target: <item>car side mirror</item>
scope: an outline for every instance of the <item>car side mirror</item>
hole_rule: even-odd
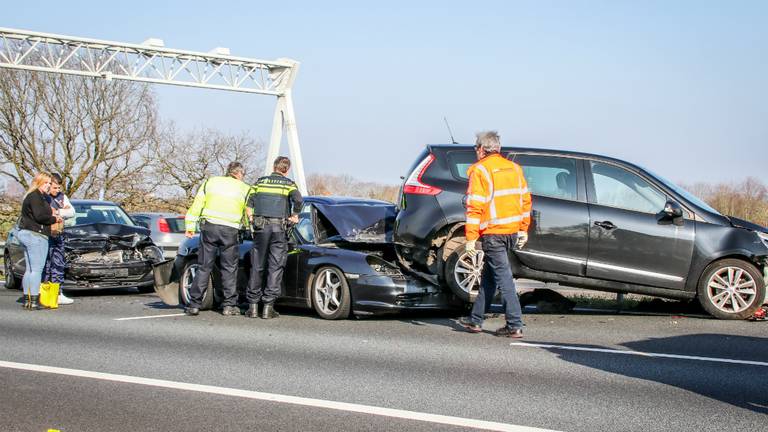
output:
[[[683,209],[680,204],[672,200],[668,200],[665,204],[664,208],[661,213],[661,217],[659,222],[667,221],[671,220],[674,224],[679,226],[683,225]]]

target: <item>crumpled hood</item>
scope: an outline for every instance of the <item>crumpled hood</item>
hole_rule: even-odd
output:
[[[143,227],[104,223],[93,223],[64,228],[63,238],[67,247],[73,249],[102,249],[107,243],[121,247],[130,248],[135,248],[138,246],[153,244],[149,236],[150,230]]]
[[[319,236],[318,243],[338,241],[344,241],[354,243],[391,243],[393,239],[393,230],[396,214],[395,205],[384,202],[365,202],[355,203],[346,202],[338,204],[312,203],[317,211]]]
[[[750,230],[764,233],[768,233],[768,228],[762,226],[742,219],[731,216],[728,216],[728,218],[734,227],[746,229]]]

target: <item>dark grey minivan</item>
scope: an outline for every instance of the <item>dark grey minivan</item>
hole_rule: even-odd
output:
[[[768,228],[721,214],[699,199],[667,180],[631,163],[603,156],[563,151],[520,148],[503,148],[503,154],[523,167],[534,200],[528,244],[511,258],[515,276],[579,287],[616,292],[638,293],[670,298],[689,299],[696,297],[710,314],[723,319],[743,319],[752,315],[766,300],[766,280],[768,276]],[[403,184],[395,230],[395,240],[401,264],[441,285],[446,285],[460,298],[471,301],[479,279],[473,259],[464,253],[464,197],[467,186],[467,168],[477,161],[473,147],[465,145],[429,145],[416,159]]]

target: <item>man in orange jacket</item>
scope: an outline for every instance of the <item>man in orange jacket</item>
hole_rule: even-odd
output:
[[[528,240],[527,230],[530,224],[531,197],[521,167],[500,155],[500,136],[494,131],[478,133],[475,148],[479,161],[468,169],[469,179],[465,230],[467,242],[466,251],[472,255],[476,254],[476,240],[481,239],[484,261],[480,290],[469,317],[463,317],[459,321],[469,332],[478,333],[482,331],[486,302],[491,300],[496,291],[500,289],[505,309],[506,325],[495,332],[495,336],[522,338],[522,314],[519,299],[517,295],[509,258],[515,246],[522,248]]]

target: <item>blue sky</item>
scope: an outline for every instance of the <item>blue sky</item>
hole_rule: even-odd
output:
[[[219,46],[229,47],[233,55],[269,59],[288,57],[302,62],[294,90],[298,127],[307,172],[344,173],[366,180],[396,183],[425,144],[449,142],[442,116],[448,117],[458,142],[471,142],[477,130],[498,129],[505,144],[592,152],[630,160],[676,181],[739,181],[750,175],[768,182],[768,25],[768,1],[629,1],[383,2],[164,2],[46,2],[29,0],[4,3],[0,26],[137,43],[149,37],[163,38],[167,47],[204,51]],[[269,138],[274,98],[195,89],[157,86],[161,115],[184,128],[213,127],[232,132],[246,130],[267,142]]]

